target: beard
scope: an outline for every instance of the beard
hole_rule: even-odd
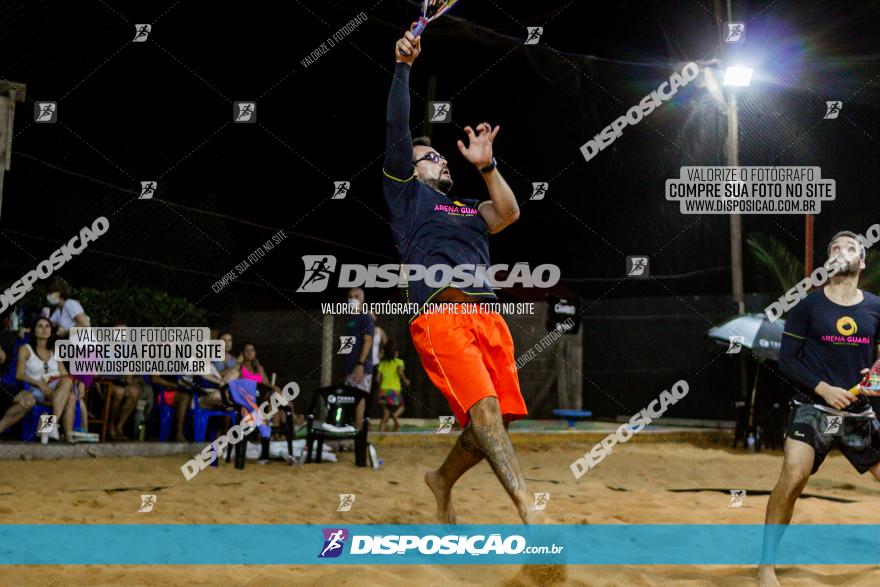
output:
[[[838,258],[838,262],[840,269],[837,275],[845,276],[849,276],[858,274],[860,270],[859,267],[860,259],[856,258],[858,259],[854,259],[849,263],[842,263]]]
[[[454,183],[453,182],[450,176],[441,174],[438,178],[430,178],[422,180],[425,184],[446,195],[451,189]]]

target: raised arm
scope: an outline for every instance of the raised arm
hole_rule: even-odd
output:
[[[409,76],[412,63],[420,53],[420,37],[414,37],[408,30],[403,37],[397,41],[395,48],[396,64],[388,99],[386,115],[386,152],[383,166],[385,174],[399,180],[407,180],[413,176],[412,153],[412,137],[409,129],[410,109]]]
[[[493,142],[501,127],[497,126],[493,129],[489,123],[483,122],[477,126],[476,134],[470,126],[464,127],[469,141],[467,147],[460,139],[457,143],[459,149],[463,156],[479,170],[487,187],[491,201],[482,202],[479,206],[479,213],[486,223],[490,233],[497,233],[516,221],[519,217],[519,208],[515,195],[494,164],[493,151]]]

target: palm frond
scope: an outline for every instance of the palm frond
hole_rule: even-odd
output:
[[[868,252],[865,260],[866,268],[862,273],[859,280],[859,288],[876,294],[880,288],[880,252],[874,250]]]
[[[762,233],[752,233],[745,241],[757,267],[755,272],[759,288],[769,293],[776,295],[789,289],[802,279],[803,273],[803,263],[794,253],[775,237]]]

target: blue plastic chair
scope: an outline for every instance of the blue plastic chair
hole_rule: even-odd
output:
[[[174,417],[174,407],[169,405],[165,401],[166,390],[161,385],[153,384],[148,375],[143,378],[153,387],[156,406],[155,412],[158,413],[159,425],[159,429],[158,440],[163,442],[168,440],[171,434]]]
[[[223,410],[212,410],[204,409],[199,406],[198,397],[198,393],[192,393],[191,411],[193,419],[193,442],[203,442],[207,439],[208,426],[210,418],[215,417],[232,417],[234,425],[236,421],[237,411]],[[196,379],[195,383],[204,387],[205,381],[200,379]],[[213,434],[211,440],[213,440]]]

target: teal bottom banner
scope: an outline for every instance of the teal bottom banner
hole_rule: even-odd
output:
[[[764,561],[779,564],[880,564],[880,525],[803,525],[781,526],[747,525],[454,525],[187,525],[183,524],[79,525],[12,525],[0,525],[0,564],[264,564],[291,565],[322,564],[662,564],[754,565]]]

